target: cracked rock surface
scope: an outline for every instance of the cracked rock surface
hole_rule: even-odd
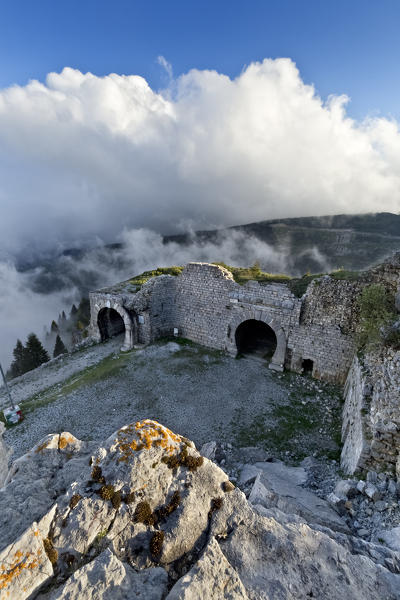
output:
[[[400,600],[400,556],[398,552],[354,538],[343,530],[334,530],[321,518],[317,524],[296,513],[296,502],[283,502],[252,506],[241,491],[229,484],[227,474],[210,460],[201,456],[192,442],[154,421],[145,420],[122,427],[101,444],[81,442],[68,433],[48,436],[12,465],[5,487],[0,490],[1,530],[0,563],[0,599],[93,600],[142,598],[148,600],[196,600],[327,599]],[[278,495],[277,482],[263,471],[262,484],[268,497]]]

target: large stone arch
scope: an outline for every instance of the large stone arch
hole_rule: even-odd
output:
[[[106,300],[102,301],[97,301],[94,308],[94,322],[96,323],[97,331],[97,339],[101,341],[101,334],[98,322],[98,318],[100,311],[107,308],[115,310],[121,317],[124,323],[125,329],[125,333],[124,342],[121,348],[122,351],[126,351],[132,349],[135,343],[137,343],[137,326],[136,319],[130,314],[126,308],[122,306],[119,302],[110,300]]]
[[[287,337],[283,329],[279,320],[270,316],[262,311],[252,310],[247,309],[234,316],[230,322],[228,328],[228,337],[227,350],[232,353],[236,353],[235,333],[240,324],[248,320],[254,320],[263,322],[271,328],[275,334],[277,343],[276,349],[268,368],[279,371],[283,371],[287,346]]]

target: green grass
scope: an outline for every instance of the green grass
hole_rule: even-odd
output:
[[[333,279],[340,280],[355,281],[360,279],[362,274],[358,271],[354,271],[348,270],[342,268],[338,268],[340,269],[335,270],[329,274]]]
[[[215,262],[214,264],[225,268],[231,272],[236,283],[243,285],[250,280],[254,280],[263,283],[274,283],[272,282],[284,283],[288,282],[291,278],[290,276],[283,274],[273,274],[262,271],[256,262],[252,267],[245,268],[243,267],[235,267],[226,265],[224,262]]]
[[[55,401],[60,397],[67,395],[85,386],[89,386],[107,378],[119,376],[124,369],[131,358],[133,351],[118,354],[117,356],[113,354],[104,358],[102,361],[85,369],[77,374],[73,375],[61,384],[57,384],[43,391],[20,403],[21,408],[24,415],[28,414],[40,407],[45,406]],[[5,421],[2,411],[0,414],[0,420]]]
[[[295,463],[301,461],[304,457],[315,453],[320,457],[338,461],[340,457],[341,443],[341,389],[337,386],[325,385],[322,393],[312,389],[304,389],[300,384],[289,392],[288,402],[277,404],[271,399],[266,402],[268,409],[249,418],[244,410],[236,409],[231,425],[238,446],[260,446],[275,456],[287,460],[287,452]],[[286,373],[284,378],[285,386],[294,381],[293,374]],[[324,404],[329,401],[330,412],[326,412]]]
[[[312,274],[307,273],[301,277],[294,277],[284,274],[273,274],[262,271],[258,263],[256,263],[251,267],[246,268],[229,266],[222,262],[216,262],[215,264],[223,267],[231,272],[236,283],[243,285],[251,280],[257,281],[260,283],[281,283],[286,284],[294,295],[300,298],[305,292],[309,284],[314,280],[322,277],[325,274],[321,273]],[[362,275],[357,271],[351,271],[340,268],[334,271],[329,274],[333,279],[354,281],[359,279]]]
[[[173,337],[163,338],[163,342],[173,341],[178,343],[181,347],[179,350],[173,353],[167,358],[163,360],[164,367],[165,371],[176,376],[197,374],[205,371],[211,366],[222,363],[225,353],[219,350],[211,349],[201,346],[185,338]],[[203,358],[208,357],[208,361]],[[159,339],[156,343],[160,343]]]
[[[181,274],[183,270],[184,266],[173,266],[169,267],[160,267],[154,270],[148,271],[143,272],[143,273],[132,278],[125,283],[136,286],[138,289],[151,278],[156,277],[162,275],[168,275],[177,276]]]

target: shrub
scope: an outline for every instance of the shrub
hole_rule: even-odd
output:
[[[394,306],[394,299],[381,284],[372,284],[364,288],[358,300],[359,312],[359,321],[357,333],[357,344],[360,349],[364,348],[367,349],[384,344],[385,331],[395,319]]]
[[[160,530],[161,531],[155,531],[150,541],[150,552],[153,558],[157,558],[161,553],[164,540],[164,532]]]

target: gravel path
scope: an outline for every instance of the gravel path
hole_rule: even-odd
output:
[[[160,343],[127,353],[116,353],[119,343],[113,341],[82,351],[81,356],[70,357],[57,374],[54,365],[49,365],[46,381],[59,382],[68,375],[96,362],[100,364],[73,380],[72,387],[64,389],[60,383],[51,392],[51,402],[28,413],[24,422],[6,432],[4,436],[7,444],[14,448],[14,458],[25,452],[48,433],[67,431],[84,440],[103,440],[124,424],[146,418],[153,418],[175,431],[193,440],[197,446],[214,439],[242,446],[263,446],[277,456],[288,460],[295,459],[299,448],[301,457],[323,449],[336,448],[332,441],[333,430],[337,425],[332,415],[340,408],[339,390],[333,396],[331,387],[293,374],[278,374],[268,369],[265,363],[249,359],[236,360],[223,354],[193,345],[181,346],[174,342]],[[36,373],[30,388],[27,381],[25,391],[39,388],[37,380],[41,375]],[[304,426],[304,413],[311,420],[312,428],[309,422]],[[39,399],[39,405],[46,401],[45,392]]]
[[[121,335],[104,344],[100,344],[84,348],[72,354],[63,355],[13,380],[9,384],[10,389],[14,403],[18,404],[36,394],[41,392],[54,385],[62,382],[69,377],[81,371],[85,368],[99,362],[107,356],[119,350],[123,342]],[[0,409],[9,405],[9,401],[4,386],[0,386]]]

